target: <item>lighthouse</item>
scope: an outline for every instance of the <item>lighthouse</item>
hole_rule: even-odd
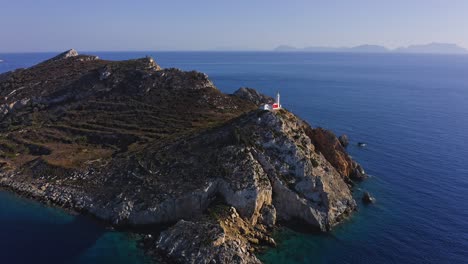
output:
[[[280,94],[281,93],[277,92],[276,97],[276,99],[274,103],[270,104],[267,103],[260,106],[260,109],[265,110],[269,110],[269,111],[281,109],[280,98]]]
[[[272,109],[279,109],[281,108],[280,99],[280,95],[279,90],[276,95],[276,101],[274,104],[273,102]]]

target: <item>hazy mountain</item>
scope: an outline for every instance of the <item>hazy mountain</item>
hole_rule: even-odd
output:
[[[298,51],[298,49],[292,46],[286,45],[281,45],[277,47],[273,50],[276,51]]]
[[[274,49],[276,51],[291,51],[314,52],[351,52],[368,53],[366,52],[373,53],[378,53],[387,52],[390,51],[386,48],[382,46],[374,45],[363,45],[352,47],[316,47],[312,46],[303,48],[296,48],[292,46],[285,45],[281,45]]]
[[[311,47],[306,47],[300,50],[303,50],[301,51],[316,52],[336,52],[341,50],[344,48],[328,47],[319,47],[309,46]]]
[[[279,46],[273,50],[275,51],[290,52],[346,52],[353,53],[351,52],[360,53],[385,53],[389,52],[400,53],[423,53],[446,54],[468,54],[468,50],[465,49],[455,44],[439,43],[429,43],[431,44],[419,45],[414,45],[406,47],[402,47],[391,50],[383,46],[375,45],[362,45],[351,47],[316,47],[312,46],[303,48],[297,48],[292,46],[284,45]]]
[[[387,52],[390,50],[385,47],[377,45],[359,45],[361,46],[351,47],[353,48],[348,48],[349,51],[354,52],[363,52],[380,53]]]
[[[468,53],[468,50],[459,46],[455,44],[445,43],[429,43],[431,44],[417,45],[413,45],[406,47],[401,47],[394,50],[395,52],[402,53],[427,53],[450,54],[464,54]]]

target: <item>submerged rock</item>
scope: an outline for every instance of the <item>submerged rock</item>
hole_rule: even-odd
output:
[[[373,198],[369,192],[364,192],[363,194],[362,201],[367,204],[374,203],[376,202],[376,199],[374,197]]]
[[[368,177],[361,165],[360,165],[353,161],[354,162],[353,166],[353,170],[351,171],[350,178],[355,179],[353,180],[361,181],[367,178]]]

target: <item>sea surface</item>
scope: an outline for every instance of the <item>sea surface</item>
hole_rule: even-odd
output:
[[[260,255],[265,263],[468,263],[468,56],[454,55],[364,54],[242,52],[87,52],[111,60],[129,59],[150,55],[163,67],[172,67],[206,72],[220,90],[230,93],[242,86],[252,87],[271,96],[280,90],[283,106],[314,125],[333,130],[337,134],[347,134],[352,142],[347,149],[355,159],[361,163],[371,177],[356,187],[355,195],[359,205],[359,211],[329,234],[302,234],[285,229],[275,234],[279,246]],[[61,210],[47,207],[1,190],[0,195],[0,263],[12,263],[27,261],[38,263],[148,263],[132,235],[107,229],[90,219],[71,215]],[[54,55],[53,53],[28,53],[24,54],[0,54],[0,72],[33,65]],[[366,206],[359,202],[363,191],[369,191],[377,200],[377,204]],[[365,149],[357,147],[357,142],[367,142]]]

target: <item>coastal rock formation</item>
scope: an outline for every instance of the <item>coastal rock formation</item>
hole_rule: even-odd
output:
[[[167,253],[168,257],[180,263],[261,263],[255,256],[246,249],[250,247],[245,241],[235,239],[231,239],[220,225],[205,221],[199,222],[195,222],[180,220],[177,224],[166,231],[162,233],[157,243],[157,248],[162,251]],[[189,238],[198,238],[194,240]]]
[[[313,129],[306,130],[318,152],[320,152],[344,178],[350,178],[354,180],[362,180],[366,178],[366,175],[362,167],[349,156],[344,148],[336,136],[330,131],[322,128]]]
[[[344,135],[339,136],[339,138],[338,138],[342,146],[345,148],[349,145],[349,140],[347,135],[343,134]]]
[[[264,95],[260,93],[254,89],[246,87],[242,87],[235,91],[233,95],[234,95],[243,99],[251,102],[255,104],[256,105],[266,104],[270,104],[274,103],[275,100],[271,97]]]
[[[254,229],[253,226],[244,221],[239,215],[234,208],[220,207],[219,206],[214,209],[210,210],[211,217],[192,221],[181,220],[172,227],[162,233],[156,243],[156,248],[166,255],[172,260],[179,263],[261,263],[253,253],[254,249],[251,244],[266,243],[275,243],[271,238]]]
[[[0,75],[0,185],[23,195],[93,215],[116,226],[163,225],[175,225],[163,232],[152,246],[167,257],[178,262],[204,263],[214,258],[219,263],[259,263],[253,253],[256,244],[275,245],[268,234],[278,221],[289,223],[298,221],[322,231],[328,231],[357,208],[348,184],[350,179],[363,179],[364,171],[347,153],[334,134],[321,128],[314,128],[287,110],[266,111],[258,109],[258,104],[273,100],[249,88],[242,88],[233,95],[224,94],[215,87],[206,74],[193,71],[187,72],[176,69],[163,69],[150,57],[125,61],[104,61],[94,56],[80,55],[72,50],[27,69],[22,69]]]

